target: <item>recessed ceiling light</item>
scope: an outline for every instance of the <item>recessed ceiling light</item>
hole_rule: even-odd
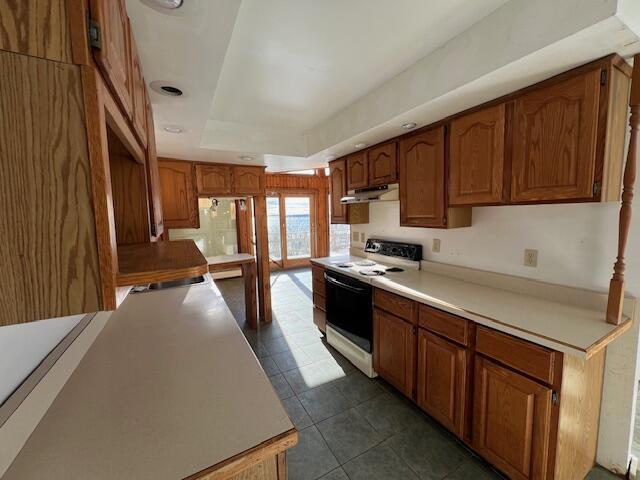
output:
[[[254,160],[254,157],[252,156],[246,155],[242,155],[244,156],[240,156],[239,158],[244,161],[250,161]]]
[[[183,3],[183,0],[152,0],[152,3],[162,8],[169,9],[173,10],[181,7]]]
[[[183,132],[182,128],[181,128],[177,126],[165,126],[164,129],[166,132],[174,134],[178,134]]]
[[[154,81],[149,84],[152,89],[153,90],[158,93],[165,96],[170,96],[177,97],[183,95],[183,91],[179,88],[177,86],[173,85],[169,82],[161,80],[157,80],[159,81]]]
[[[415,128],[417,125],[417,123],[413,122],[408,122],[410,123],[406,123],[401,126],[403,129],[407,129],[409,130]]]
[[[359,143],[354,144],[354,147],[359,149],[363,148],[367,146],[367,143],[363,142],[359,142]]]

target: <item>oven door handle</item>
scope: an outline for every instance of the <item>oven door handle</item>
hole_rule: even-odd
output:
[[[346,284],[334,279],[335,278],[329,277],[325,272],[324,277],[326,281],[341,288],[344,288],[355,293],[360,294],[366,293],[366,289],[354,287]]]

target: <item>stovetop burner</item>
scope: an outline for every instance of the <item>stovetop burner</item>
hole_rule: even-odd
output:
[[[380,276],[385,275],[385,271],[383,270],[376,269],[373,269],[369,270],[363,270],[359,271],[360,274],[364,276]]]
[[[357,267],[358,266],[372,266],[376,265],[376,262],[369,260],[363,260],[356,262]]]
[[[354,264],[352,263],[342,263],[337,265],[338,268],[350,268],[354,266]]]
[[[404,270],[404,269],[397,267],[391,267],[386,269],[386,272],[403,272]]]

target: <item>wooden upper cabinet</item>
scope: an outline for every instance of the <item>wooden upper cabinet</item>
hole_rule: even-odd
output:
[[[601,69],[578,75],[556,84],[527,93],[517,98],[514,103],[513,145],[511,195],[512,202],[563,201],[589,199],[594,196],[594,183]]]
[[[347,157],[346,161],[347,171],[347,190],[352,190],[367,187],[369,182],[368,171],[367,153],[363,151],[361,152],[355,153]]]
[[[164,231],[161,191],[156,145],[154,124],[152,107],[148,96],[145,91],[147,127],[148,140],[147,138],[147,160],[146,164],[147,172],[147,181],[149,201],[150,219],[150,229],[152,237],[159,237]]]
[[[341,159],[330,162],[329,166],[330,170],[330,192],[331,224],[341,224],[348,223],[348,210],[347,205],[345,205],[340,202],[341,198],[345,196],[346,192],[346,163],[345,159]]]
[[[230,195],[232,192],[232,171],[230,166],[220,165],[213,165],[197,164],[195,167],[197,187],[198,194],[205,195]]]
[[[367,153],[369,177],[368,182],[370,186],[384,185],[398,182],[397,173],[397,146],[396,142],[390,142],[370,149]]]
[[[131,45],[131,66],[132,86],[133,122],[134,130],[139,140],[145,148],[147,145],[147,96],[146,87],[135,41],[131,36],[130,47]]]
[[[505,136],[505,105],[502,104],[489,108],[460,117],[451,123],[449,146],[449,204],[454,205],[477,205],[501,203],[503,199]]]
[[[467,365],[467,350],[422,329],[419,329],[418,338],[417,395],[417,404],[447,428],[460,437],[464,436],[463,432],[465,412]]]
[[[500,366],[482,357],[476,356],[473,422],[473,445],[477,452],[511,478],[521,480],[546,478],[550,439],[552,390],[510,370]]]
[[[374,345],[373,349],[374,361],[374,368],[378,374],[408,397],[413,398],[415,366],[415,354],[416,342],[415,327],[400,318],[378,309],[374,309]]]
[[[444,127],[439,127],[401,140],[399,146],[400,192],[400,225],[405,226],[434,227],[446,227],[445,168],[445,140]]]
[[[159,160],[159,168],[160,186],[164,219],[164,227],[169,228],[199,228],[199,216],[197,196],[194,181],[193,164],[189,162],[169,160]]]
[[[101,47],[94,50],[94,57],[106,81],[114,93],[116,99],[130,120],[133,112],[131,63],[130,56],[130,35],[129,24],[124,0],[90,0],[91,13],[93,20],[97,22],[100,28],[100,39]]]
[[[234,166],[232,170],[233,185],[235,194],[247,195],[262,194],[265,192],[265,175],[263,167],[239,166]]]

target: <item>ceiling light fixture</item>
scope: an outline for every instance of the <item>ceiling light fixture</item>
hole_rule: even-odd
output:
[[[240,156],[239,158],[244,161],[250,161],[254,160],[254,157],[249,155],[242,155],[244,156]]]
[[[239,207],[240,211],[246,211],[247,209],[246,200],[244,199],[240,199],[238,203],[239,203]]]
[[[354,147],[359,149],[363,148],[367,146],[367,143],[363,142],[359,142],[359,143],[354,144]]]
[[[413,122],[408,122],[410,123],[406,123],[401,126],[404,130],[405,129],[409,130],[414,128],[417,127],[417,123]]]
[[[177,126],[165,126],[164,129],[166,132],[174,134],[179,134],[183,132],[182,128],[181,128]]]
[[[211,213],[215,216],[217,213],[218,208],[219,204],[219,200],[218,200],[215,198],[211,197],[210,199],[212,203],[209,209]]]
[[[153,3],[158,6],[165,9],[169,9],[173,10],[179,8],[183,5],[183,0],[153,0]]]

